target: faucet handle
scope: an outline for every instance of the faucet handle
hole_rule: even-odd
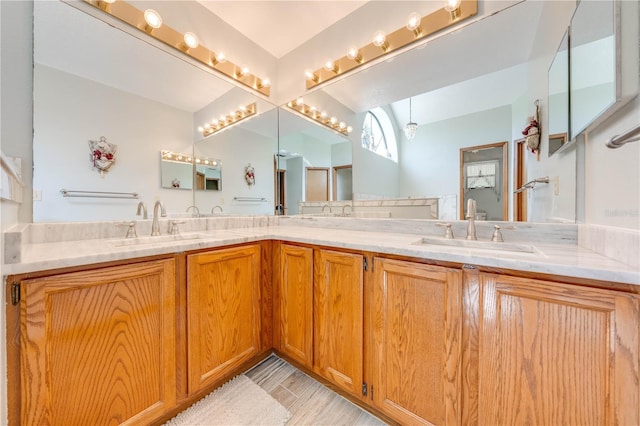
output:
[[[183,221],[172,220],[169,225],[169,229],[168,233],[171,235],[177,235],[181,232],[179,230],[179,225],[187,222]]]
[[[133,222],[124,222],[116,224],[116,226],[121,227],[126,226],[128,227],[125,238],[133,238],[137,237],[137,234],[135,228],[136,223],[132,221]]]
[[[438,226],[446,227],[445,232],[444,238],[447,239],[454,239],[454,235],[452,230],[452,226],[451,223],[445,223],[439,222],[435,225]]]
[[[513,230],[517,229],[516,226],[506,226],[494,225],[494,230],[492,236],[491,241],[496,242],[504,242],[503,237],[501,231],[501,229],[508,230]]]

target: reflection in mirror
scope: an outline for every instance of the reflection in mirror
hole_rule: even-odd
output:
[[[507,171],[505,166],[507,162],[507,142],[460,149],[460,165],[462,201],[460,211],[460,219],[466,219],[468,213],[464,211],[469,199],[476,200],[476,215],[474,220],[496,220],[501,221],[506,220],[507,212]]]
[[[222,179],[221,162],[218,160],[205,160],[208,164],[204,164],[201,162],[195,166],[195,190],[221,191],[222,187]]]
[[[60,199],[59,189],[130,192],[138,192],[141,200],[149,204],[155,199],[161,199],[169,212],[182,212],[193,203],[193,192],[164,189],[160,184],[161,167],[157,156],[160,149],[183,153],[193,152],[195,113],[231,89],[232,85],[204,71],[63,2],[36,1],[34,6],[34,111],[33,122],[34,190],[42,192],[42,200],[33,203],[34,222],[51,221],[120,220],[135,217],[135,202],[127,200]],[[103,178],[92,169],[87,142],[103,135],[118,147],[117,161]],[[180,186],[187,185],[181,178]]]
[[[564,35],[548,72],[548,120],[547,122],[549,137],[548,155],[551,155],[563,146],[569,133],[569,39],[569,33],[567,29]]]
[[[351,175],[351,143],[344,135],[313,122],[285,108],[281,108],[279,114],[279,135],[278,168],[283,196],[280,201],[282,214],[291,215],[303,213],[300,209],[301,203],[311,201],[326,203],[331,200],[352,200]]]
[[[191,190],[194,188],[193,181],[193,165],[192,156],[188,154],[175,153],[170,151],[163,150],[161,153],[161,184],[162,188],[177,189],[184,189]]]
[[[409,50],[389,61],[384,62],[323,88],[322,93],[352,111],[354,131],[350,139],[353,147],[353,186],[354,200],[407,200],[421,197],[438,201],[438,219],[458,220],[461,203],[460,149],[504,141],[514,147],[514,140],[521,138],[520,130],[531,112],[530,106],[540,95],[532,81],[543,81],[552,57],[565,30],[575,5],[565,2],[525,2],[514,4],[498,12],[480,19],[417,48]],[[358,139],[367,111],[382,107],[392,119],[399,147],[397,163],[373,154],[362,147]],[[552,207],[535,199],[529,203],[530,218],[546,220]],[[401,131],[410,120],[419,124],[415,136],[410,142]],[[508,181],[510,162],[506,160],[502,172],[507,172],[503,183],[513,190],[513,182]],[[508,208],[512,191],[504,190],[501,199]],[[561,195],[568,198],[567,204],[574,204],[575,192],[566,191]],[[562,160],[567,163],[575,162],[575,153],[567,153]],[[510,219],[502,204],[498,218]],[[541,66],[540,53],[544,51],[550,60]],[[538,174],[537,166],[527,167],[527,173]],[[542,34],[557,34],[557,38],[542,36]],[[551,21],[556,26],[548,28]],[[409,104],[412,100],[411,117]]]
[[[258,114],[205,138],[200,137],[194,145],[194,154],[196,158],[218,159],[217,161],[224,163],[225,173],[224,185],[219,185],[215,191],[195,191],[194,200],[201,214],[250,215],[274,215],[274,185],[276,169],[274,154],[277,150],[278,137],[277,120],[277,108],[265,102],[264,104],[258,103]],[[198,117],[202,115],[206,117],[212,116],[212,111],[228,111],[231,107],[221,107],[229,98],[233,98],[233,106],[246,100],[238,101],[232,91],[205,108],[196,115],[198,122],[202,121]],[[249,164],[253,168],[255,181],[251,186],[245,178],[246,169]],[[205,189],[214,188],[216,184],[215,179],[211,174],[211,180],[205,183]],[[199,179],[196,175],[196,186]],[[240,93],[241,97],[247,95]]]
[[[640,33],[639,6],[638,1],[622,1],[612,0],[590,1],[580,1],[571,20],[570,51],[570,88],[571,139],[588,128],[596,125],[616,111],[637,95],[638,91],[639,54],[637,42]]]

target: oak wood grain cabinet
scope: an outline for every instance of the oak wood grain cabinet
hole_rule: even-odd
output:
[[[363,275],[363,255],[355,253],[347,253],[317,248],[314,253],[314,292],[313,317],[314,339],[314,370],[340,388],[356,396],[361,395],[363,374],[363,320],[364,310]]]
[[[175,285],[174,260],[168,259],[23,280],[21,284],[20,318],[21,330],[21,425],[79,425],[146,424],[176,405],[175,360]]]
[[[402,424],[451,425],[460,424],[461,355],[460,346],[462,327],[462,274],[460,270],[405,261],[375,257],[373,261],[372,283],[368,292],[367,329],[371,339],[367,346],[367,378],[371,403],[384,413]]]
[[[622,292],[486,273],[479,273],[480,297],[478,423],[484,425],[507,424],[567,424],[640,425],[639,394],[639,305],[637,296]]]
[[[260,352],[261,324],[260,271],[261,245],[255,244],[187,255],[187,325],[189,394],[208,387],[255,356]]]
[[[273,257],[277,260],[278,267],[274,285],[274,346],[280,352],[288,356],[310,369],[313,369],[313,249],[309,247],[304,247],[285,244],[279,244],[274,249],[278,253]]]

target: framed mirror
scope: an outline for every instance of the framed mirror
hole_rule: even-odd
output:
[[[548,95],[547,122],[549,138],[548,151],[549,157],[567,143],[567,137],[570,133],[569,91],[569,30],[567,29],[557,50],[548,72]]]
[[[610,116],[638,93],[639,55],[637,41],[639,36],[638,1],[599,0],[581,0],[578,5],[571,20],[570,31],[570,104],[571,139]]]
[[[194,190],[194,162],[191,154],[174,153],[163,149],[160,154],[160,163],[161,187],[167,189]]]

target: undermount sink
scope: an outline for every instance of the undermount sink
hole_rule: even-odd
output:
[[[163,243],[167,242],[191,240],[204,238],[203,234],[177,234],[175,235],[145,236],[141,237],[125,238],[115,240],[111,240],[110,243],[117,247],[126,246],[139,245]]]
[[[463,248],[467,249],[480,250],[500,251],[507,252],[517,253],[540,254],[539,250],[534,246],[528,244],[512,243],[474,240],[458,239],[450,239],[434,237],[424,237],[413,244]]]

